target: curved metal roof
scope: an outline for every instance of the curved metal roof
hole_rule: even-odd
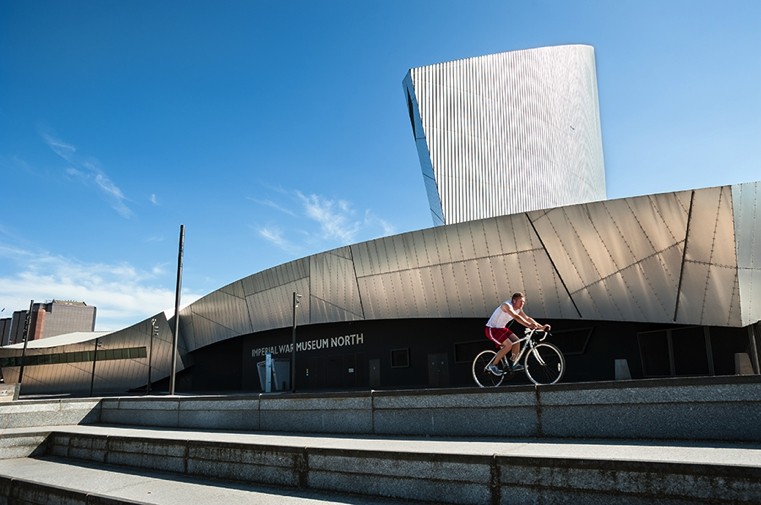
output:
[[[758,243],[761,230],[761,182],[588,203],[449,225],[359,243],[290,262],[238,280],[198,300],[181,311],[181,333],[188,350],[240,335],[292,325],[292,292],[304,295],[296,317],[299,325],[357,320],[454,317],[487,317],[495,305],[515,291],[526,291],[532,313],[542,318],[635,321],[741,327],[761,320],[761,250]]]
[[[293,324],[292,292],[303,295],[296,314],[298,326],[346,321],[412,318],[487,318],[495,305],[517,290],[527,293],[531,314],[538,318],[626,321],[743,327],[761,319],[761,182],[751,183],[574,205],[431,228],[355,244],[303,258],[245,277],[213,292],[181,310],[178,371],[190,365],[191,351],[231,338],[272,329],[288,328]],[[146,384],[147,360],[143,357],[108,361],[109,354],[152,348],[153,381],[169,376],[173,351],[171,324],[162,312],[129,328],[101,336],[98,351],[106,359],[94,374],[91,344],[83,341],[49,349],[29,349],[28,355],[66,352],[67,363],[29,368],[24,377],[25,392],[87,391],[93,379],[95,390],[126,390]],[[7,381],[18,376],[18,367],[3,368]],[[20,349],[2,348],[2,357],[20,356]]]

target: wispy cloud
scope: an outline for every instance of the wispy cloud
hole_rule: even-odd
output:
[[[268,242],[278,247],[278,248],[291,254],[297,254],[299,251],[299,247],[284,238],[282,230],[272,226],[262,227],[256,229],[257,233]]]
[[[394,227],[386,221],[378,217],[370,210],[358,212],[349,200],[332,198],[316,194],[306,194],[298,190],[290,192],[277,188],[267,188],[279,194],[278,203],[272,198],[249,198],[252,202],[278,211],[278,216],[272,216],[269,224],[254,227],[259,236],[280,249],[291,254],[305,253],[307,248],[313,249],[337,247],[394,233]],[[299,240],[288,239],[287,234],[299,234]],[[271,223],[275,220],[279,220],[279,226]],[[309,223],[315,224],[310,228]]]
[[[127,198],[121,190],[108,176],[96,160],[88,159],[83,159],[77,153],[76,147],[55,137],[48,133],[40,133],[43,139],[53,152],[69,164],[66,169],[66,173],[88,185],[95,187],[110,203],[113,209],[117,211],[122,217],[130,218],[133,214],[127,203]]]
[[[277,203],[270,199],[258,199],[249,197],[248,200],[252,201],[260,205],[268,207],[276,210],[284,214],[294,217],[298,216],[294,211],[283,206]]]
[[[334,200],[312,194],[307,196],[297,191],[298,197],[303,205],[306,216],[319,224],[323,238],[327,240],[336,240],[344,245],[353,242],[360,228],[360,223],[354,220],[354,212],[350,203],[344,200]]]
[[[126,263],[111,264],[103,263],[91,264],[52,254],[36,252],[0,245],[0,260],[15,263],[19,266],[18,272],[0,278],[0,284],[3,288],[0,294],[0,307],[6,307],[6,311],[27,309],[29,300],[38,302],[54,299],[77,300],[97,307],[96,330],[115,330],[127,327],[163,310],[173,307],[175,294],[171,281],[168,288],[160,285],[166,270],[159,264],[147,272]],[[183,303],[189,303],[199,298],[198,294],[183,292]]]

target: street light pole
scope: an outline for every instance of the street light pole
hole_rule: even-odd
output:
[[[99,342],[99,338],[95,338],[95,344],[93,357],[91,377],[90,392],[89,396],[91,397],[93,396],[95,371],[97,355],[97,351],[100,344]]]
[[[32,311],[34,306],[34,302],[33,298],[30,302],[30,307],[25,317],[24,327],[22,331],[23,345],[19,374],[18,379],[18,384],[22,383],[26,359],[27,345],[28,345],[29,335],[31,331],[31,321]]]
[[[158,328],[156,324],[156,319],[152,317],[151,324],[151,331],[148,352],[148,373],[146,389],[146,394],[151,393],[151,371],[152,349],[154,337],[158,337]]]
[[[179,312],[181,291],[182,277],[184,238],[184,225],[180,225],[180,231],[178,260],[177,277],[175,303],[173,349],[171,365],[170,386],[169,395],[175,395],[177,360],[179,333],[179,320],[180,316]]]
[[[291,391],[294,392],[296,391],[295,381],[296,383],[296,325],[296,309],[299,305],[299,301],[302,296],[294,291],[293,293],[292,316],[293,314],[292,323],[293,321],[292,334],[292,346],[291,369]]]

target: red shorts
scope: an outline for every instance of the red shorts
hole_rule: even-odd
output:
[[[505,340],[509,339],[511,342],[515,342],[519,340],[519,339],[512,331],[507,328],[494,328],[486,326],[485,329],[485,334],[488,339],[494,342],[497,347],[501,347]]]

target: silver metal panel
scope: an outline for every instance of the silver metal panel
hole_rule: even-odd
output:
[[[416,276],[411,275],[409,270],[404,270],[397,273],[394,279],[397,284],[397,288],[396,293],[399,293],[398,301],[400,317],[409,318],[418,317],[419,295],[420,291],[415,289],[414,281]]]
[[[422,242],[416,239],[417,234],[413,233],[406,233],[399,236],[402,243],[402,249],[407,260],[408,268],[413,269],[417,269],[427,265],[426,256],[424,251],[418,250],[418,245]]]
[[[551,212],[545,213],[542,218],[533,222],[551,258],[561,275],[569,290],[573,293],[580,290],[603,277],[597,270],[587,248],[599,245],[598,238],[591,226],[585,226],[586,217],[585,206],[575,206],[570,208],[556,209]],[[586,235],[581,234],[585,231]]]
[[[671,247],[676,243],[683,244],[686,236],[690,201],[692,192],[680,192],[655,195],[644,198],[630,198],[626,200],[636,214],[638,223],[645,232],[648,244],[656,251],[662,251]]]
[[[410,282],[417,290],[414,296],[419,312],[412,317],[436,317],[435,314],[439,314],[444,303],[444,298],[440,292],[439,288],[440,284],[438,277],[438,272],[437,268],[428,267],[408,272]]]
[[[456,225],[458,229],[457,235],[459,239],[459,258],[466,261],[475,259],[480,256],[477,252],[476,240],[474,238],[474,227],[478,230],[481,226],[477,223],[467,222]]]
[[[687,242],[686,261],[710,263],[714,254],[714,250],[723,246],[717,242],[717,233],[723,233],[719,229],[722,224],[720,220],[720,211],[722,195],[722,188],[718,187],[695,192]],[[729,245],[734,252],[734,239],[733,235]],[[732,223],[730,219],[726,224]]]
[[[473,258],[485,258],[489,256],[489,244],[487,238],[487,234],[485,225],[485,221],[481,220],[468,223],[470,232],[473,250]],[[495,229],[494,225],[492,225],[491,229]]]
[[[353,260],[356,274],[359,278],[377,273],[374,270],[372,263],[371,247],[372,247],[375,241],[370,241],[357,244],[353,244],[351,248],[353,252]]]
[[[443,229],[442,227],[438,227],[430,230],[432,236],[435,253],[435,257],[434,264],[446,264],[451,262],[453,258],[451,250],[452,246],[451,243],[454,239],[449,236],[449,232],[452,228]]]
[[[456,317],[466,317],[466,313],[464,312],[461,297],[460,287],[463,280],[461,274],[459,279],[456,278],[455,264],[451,263],[446,263],[435,268],[437,269],[442,283],[440,287],[441,292],[445,295],[444,307]]]
[[[245,292],[242,280],[238,280],[220,289],[219,291],[241,299],[245,298]]]
[[[391,249],[395,261],[393,265],[393,270],[407,270],[414,267],[413,266],[415,262],[413,258],[414,254],[406,248],[406,243],[401,235],[395,235],[387,238],[386,239]]]
[[[487,238],[493,247],[499,247],[494,252],[498,254],[507,254],[537,249],[542,246],[530,222],[527,218],[525,214],[515,214],[517,215],[500,217],[496,219],[497,235],[495,236],[491,235]]]
[[[247,302],[253,323],[253,331],[257,332],[272,329],[292,326],[293,320],[293,291],[301,294],[300,306],[296,311],[296,321],[299,326],[309,322],[310,301],[309,278],[304,278],[276,287],[247,296]],[[195,331],[198,332],[198,326]]]
[[[222,323],[203,317],[194,313],[193,315],[195,340],[191,343],[191,350],[195,350],[233,337],[233,336],[241,334],[226,326]]]
[[[740,326],[739,310],[732,310],[733,294],[739,291],[738,281],[735,269],[693,262],[687,262],[684,266],[684,272],[681,290],[679,294],[679,307],[676,323],[724,326]]]
[[[442,260],[438,252],[438,249],[436,241],[436,236],[439,231],[437,228],[432,228],[428,229],[425,229],[415,233],[415,236],[420,238],[420,240],[416,239],[416,243],[422,242],[425,257],[425,261],[421,260],[422,266],[431,266],[440,264]]]
[[[761,182],[757,182],[732,186],[734,224],[737,256],[738,273],[742,315],[741,319],[743,325],[749,325],[761,320]]]
[[[311,317],[310,322],[314,323],[350,320],[354,320],[363,318],[362,308],[350,253],[350,249],[347,247],[316,255],[311,257],[310,271],[311,283]]]
[[[387,239],[379,239],[375,241],[375,254],[377,259],[377,263],[375,271],[379,274],[383,274],[398,270],[398,266],[394,264],[396,260],[392,247]]]
[[[656,322],[673,322],[674,312],[677,300],[677,291],[681,269],[682,248],[676,245],[653,256],[646,258],[639,263],[640,275],[630,281],[630,291],[629,298],[636,298],[644,310],[640,320]],[[621,296],[617,293],[613,293],[617,297]]]
[[[483,315],[492,306],[493,295],[489,296],[493,288],[493,278],[489,261],[489,258],[482,258],[471,261],[465,263],[466,272],[466,276],[468,280],[467,290],[470,296],[471,310],[473,314]]]
[[[201,318],[221,327],[226,328],[234,334],[245,334],[253,331],[245,298],[229,294],[225,291],[219,290],[205,297],[193,304],[193,316],[194,320]],[[242,294],[242,288],[236,292]],[[212,342],[217,340],[212,338]]]
[[[302,279],[309,276],[309,258],[302,258],[302,259],[283,264],[245,278],[241,280],[244,290],[246,296],[278,287],[294,282],[299,279]]]
[[[625,317],[625,300],[621,299],[611,298],[609,295],[614,286],[621,286],[620,275],[615,275],[594,283],[583,290],[584,295],[581,299],[574,293],[574,298],[585,316],[592,319],[615,320],[631,320],[634,319]]]
[[[422,273],[428,269],[410,269],[400,273],[403,281],[409,288],[409,297],[411,306],[417,311],[424,313],[433,305],[432,294],[432,287],[430,279]],[[416,314],[411,317],[418,317]]]
[[[581,240],[594,265],[594,275],[598,278],[606,278],[615,274],[634,263],[634,254],[624,235],[622,228],[627,220],[633,220],[632,212],[628,206],[619,204],[617,209],[612,204],[610,211],[604,202],[598,205],[584,205],[586,219],[579,219],[571,218],[578,234],[588,240]],[[618,210],[618,214],[613,218],[610,213],[611,210]],[[631,233],[637,233],[633,229]],[[586,277],[585,281],[591,280]]]
[[[623,199],[606,202],[600,205],[592,205],[588,207],[598,211],[591,213],[595,228],[602,240],[603,245],[609,252],[619,270],[630,266],[662,249],[657,247],[650,239],[643,222],[661,223],[656,228],[662,227],[662,223],[654,213],[652,203],[643,199]],[[669,247],[676,242],[672,237],[671,241],[663,246]]]

